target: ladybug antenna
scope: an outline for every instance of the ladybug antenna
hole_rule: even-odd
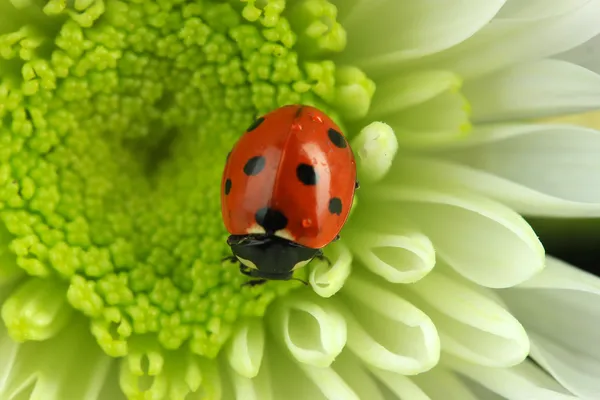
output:
[[[308,286],[309,283],[307,281],[297,278],[291,278],[291,280],[293,280],[301,282],[306,286]]]

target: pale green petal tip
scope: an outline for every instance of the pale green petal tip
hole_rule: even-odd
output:
[[[352,146],[358,157],[357,162],[359,173],[360,182],[371,183],[381,180],[387,173],[391,167],[394,158],[398,149],[398,141],[392,128],[388,125],[382,122],[373,122],[361,130],[358,136],[352,142]]]
[[[330,258],[331,265],[324,261],[313,261],[310,266],[309,282],[315,293],[322,297],[328,298],[334,295],[341,290],[346,280],[349,276],[351,272],[353,259],[350,251],[343,241],[329,245],[326,250],[326,255]]]
[[[58,282],[33,278],[28,280],[17,288],[2,305],[2,317],[10,335],[15,341],[20,342],[31,340],[39,341],[49,339],[59,332],[69,321],[72,315],[72,308],[68,305],[64,293],[65,287]]]
[[[240,375],[247,378],[254,378],[258,375],[262,362],[264,353],[265,341],[264,325],[261,320],[251,319],[240,324],[233,335],[226,348],[228,361],[233,370]]]

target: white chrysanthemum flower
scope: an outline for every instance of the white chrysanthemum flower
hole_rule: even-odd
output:
[[[597,350],[600,280],[548,256],[522,215],[556,217],[600,216],[600,192],[593,187],[599,166],[600,131],[575,125],[535,123],[542,118],[600,108],[600,76],[576,64],[548,58],[578,46],[600,33],[600,0],[496,0],[480,1],[390,0],[204,1],[162,0],[157,2],[98,0],[71,3],[51,0],[46,3],[11,1],[0,5],[0,304],[0,399],[299,399],[359,400],[400,399],[597,399],[600,392],[600,354]],[[271,282],[262,287],[240,287],[244,280],[233,265],[219,262],[228,251],[218,209],[220,175],[227,150],[255,115],[288,103],[314,104],[328,112],[345,127],[357,156],[362,188],[341,240],[325,249],[333,265],[315,261],[302,271],[311,287],[292,282]]]

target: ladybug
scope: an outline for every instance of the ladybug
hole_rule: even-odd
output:
[[[239,261],[241,273],[256,279],[247,283],[251,285],[264,283],[268,280],[290,280],[295,270],[307,264],[314,258],[324,259],[322,248],[339,238],[339,233],[347,220],[358,184],[356,173],[356,163],[351,147],[337,125],[325,114],[314,107],[303,105],[286,105],[255,120],[228,154],[221,185],[221,210],[224,224],[230,235],[227,240],[233,255],[225,259],[232,261]]]

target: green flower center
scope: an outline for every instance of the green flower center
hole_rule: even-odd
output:
[[[0,4],[0,284],[17,286],[3,306],[2,317],[14,340],[43,340],[56,334],[72,317],[71,306],[91,319],[91,330],[104,352],[119,357],[149,341],[174,350],[187,343],[193,353],[214,358],[229,336],[234,323],[243,317],[262,316],[270,302],[299,284],[277,283],[254,288],[241,286],[246,280],[234,265],[220,260],[229,253],[220,214],[220,181],[226,155],[236,139],[257,116],[287,103],[315,104],[340,122],[339,115],[366,115],[374,85],[357,68],[337,68],[325,55],[343,49],[346,35],[336,20],[336,9],[324,0],[304,0],[287,9],[284,1],[148,1],[86,0],[70,2],[52,0],[45,4],[16,0]]]

